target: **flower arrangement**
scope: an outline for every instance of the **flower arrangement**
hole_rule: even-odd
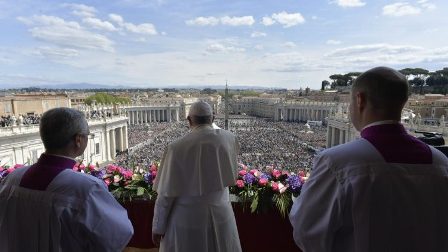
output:
[[[246,166],[240,163],[241,170],[239,171],[237,180],[235,185],[230,188],[230,192],[238,197],[243,203],[250,203],[251,212],[264,212],[269,210],[275,205],[278,210],[283,217],[286,216],[292,203],[292,196],[296,197],[300,194],[302,186],[305,182],[307,178],[302,170],[296,174],[285,171],[281,171],[272,167],[267,167],[266,171],[261,171],[257,169],[250,169]]]
[[[230,187],[230,193],[236,195],[244,205],[249,204],[251,212],[265,212],[275,207],[280,213],[285,218],[292,203],[292,196],[297,197],[300,193],[303,185],[307,178],[304,171],[298,171],[297,174],[268,167],[263,171],[256,169],[252,169],[240,163],[240,168],[235,185]],[[97,164],[89,164],[85,165],[81,162],[76,164],[72,169],[75,171],[92,175],[102,180],[116,199],[122,202],[126,201],[130,201],[137,198],[152,200],[156,198],[157,194],[153,189],[153,182],[157,175],[159,163],[155,163],[149,166],[144,168],[136,166],[131,169],[122,167],[114,164],[110,164],[102,168]],[[17,164],[11,167],[8,166],[0,167],[0,183],[9,173],[25,165]]]
[[[86,165],[79,163],[73,167],[73,170],[89,174],[94,176],[104,181],[109,190],[117,200],[124,202],[125,201],[130,201],[135,198],[154,199],[157,193],[152,188],[154,179],[157,175],[158,165],[156,162],[146,169],[136,166],[132,169],[126,168],[113,164],[108,165],[103,168],[99,168],[99,166],[90,164]]]
[[[13,166],[0,166],[0,182],[9,174],[12,172],[17,169],[26,166],[23,164],[16,164]]]

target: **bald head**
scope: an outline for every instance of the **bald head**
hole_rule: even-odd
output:
[[[408,98],[408,83],[406,77],[399,72],[391,68],[385,67],[376,67],[365,72],[356,79],[352,88],[352,93],[361,92],[365,94],[368,102],[374,110],[397,110],[401,111]]]

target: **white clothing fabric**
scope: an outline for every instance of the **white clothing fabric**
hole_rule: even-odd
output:
[[[70,169],[64,170],[54,178],[45,191],[27,189],[19,186],[22,176],[29,167],[14,170],[0,185],[0,251],[10,252],[57,251],[71,251],[76,252],[83,251],[122,251],[129,241],[133,234],[133,228],[127,216],[127,212],[113,197],[108,191],[103,182],[92,176],[75,172]]]
[[[234,134],[228,131],[220,129],[213,129],[211,125],[205,125],[194,128],[190,133],[173,143],[169,144],[162,158],[160,168],[154,184],[154,188],[158,194],[167,197],[190,196],[199,196],[224,189],[224,188],[235,184],[238,169],[236,157],[240,147]]]
[[[241,251],[240,241],[238,235],[234,214],[229,199],[229,193],[227,187],[226,189],[206,195],[189,197],[168,198],[162,197],[157,198],[154,214],[153,227],[153,232],[161,234],[165,234],[160,247],[160,252],[179,252],[184,251],[207,252],[236,252]]]
[[[440,152],[431,147],[433,164],[409,164],[387,163],[372,144],[364,138],[326,150],[316,157],[313,170],[310,177],[303,187],[301,194],[294,203],[290,213],[290,220],[294,229],[294,241],[304,252],[313,251],[325,252],[330,251],[357,252],[380,251],[448,251],[448,159]]]
[[[230,132],[219,129],[214,129],[209,125],[198,127],[182,138],[168,145],[161,162],[161,166],[157,177],[154,186],[158,193],[154,211],[153,226],[153,233],[165,235],[161,242],[160,252],[187,252],[191,251],[200,252],[237,252],[241,250],[234,214],[229,199],[228,186],[234,185],[237,174],[237,154],[239,150],[239,146],[235,136]]]

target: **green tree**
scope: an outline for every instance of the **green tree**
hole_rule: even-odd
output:
[[[323,80],[321,85],[321,89],[322,91],[325,90],[326,87],[330,86],[330,82],[326,80]]]
[[[85,99],[85,104],[90,105],[95,101],[98,104],[124,104],[129,103],[131,102],[129,98],[119,97],[114,96],[106,93],[94,93],[96,94],[90,96]]]

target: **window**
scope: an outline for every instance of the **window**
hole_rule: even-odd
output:
[[[95,153],[96,155],[100,154],[100,143],[96,143],[95,146]]]

